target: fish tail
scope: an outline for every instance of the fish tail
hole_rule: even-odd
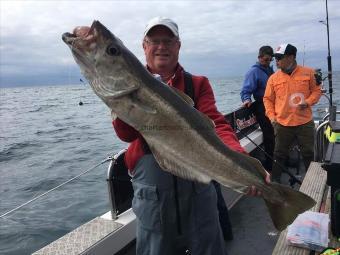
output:
[[[272,182],[269,184],[272,188],[278,192],[281,197],[282,202],[273,201],[273,199],[267,199],[264,193],[264,199],[269,211],[271,218],[276,229],[280,231],[284,230],[287,226],[293,222],[298,215],[309,209],[317,203],[312,198],[305,194],[301,192],[294,190],[287,186]]]

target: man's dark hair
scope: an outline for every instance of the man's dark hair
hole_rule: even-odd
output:
[[[259,57],[261,57],[265,55],[268,55],[273,56],[273,48],[270,46],[262,46],[259,50]]]

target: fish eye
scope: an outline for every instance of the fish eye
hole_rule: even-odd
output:
[[[106,50],[107,54],[109,54],[111,56],[117,56],[119,54],[119,50],[113,45],[109,45],[111,46],[108,46]]]

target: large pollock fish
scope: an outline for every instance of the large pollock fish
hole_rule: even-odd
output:
[[[153,77],[134,55],[125,47],[120,39],[115,36],[98,21],[94,21],[91,27],[87,29],[85,33],[64,33],[62,39],[70,48],[75,60],[97,96],[122,120],[130,125],[140,132],[148,144],[152,152],[162,169],[185,179],[208,183],[213,179],[234,190],[245,193],[252,184],[261,192],[268,208],[275,227],[279,230],[283,230],[301,213],[312,207],[316,203],[313,199],[306,195],[289,187],[275,183],[266,184],[264,180],[265,170],[257,159],[231,150],[220,140],[215,131],[212,121],[193,107],[191,99],[183,93],[175,90]]]

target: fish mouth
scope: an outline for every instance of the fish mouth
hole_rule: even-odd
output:
[[[78,38],[77,37],[76,35],[72,33],[67,32],[62,35],[62,39],[66,44],[71,45],[73,42],[74,41]]]
[[[90,27],[86,26],[79,26],[74,28],[72,34],[71,32],[67,32],[62,35],[62,39],[70,48],[75,58],[75,60],[89,71],[92,69],[93,65],[90,60],[91,58],[91,52],[95,47],[97,43],[98,39],[98,34],[96,29],[97,25],[95,20]]]
[[[100,36],[104,38],[110,38],[111,36],[111,32],[103,25],[98,21],[96,20],[95,19],[90,27],[86,26],[79,26],[74,28],[72,33],[68,32],[67,32],[62,35],[62,39],[66,44],[78,47],[82,47],[83,46],[88,45],[96,41],[98,38]]]
[[[83,46],[89,43],[95,39],[97,33],[95,32],[96,22],[95,20],[90,27],[84,26],[79,26],[74,28],[72,33],[68,32],[67,32],[62,35],[62,39],[67,45],[75,47]]]
[[[88,72],[94,72],[95,68],[94,67],[95,55],[97,50],[97,46],[102,44],[105,45],[105,41],[112,37],[111,32],[103,25],[98,21],[94,20],[91,26],[79,26],[74,28],[72,32],[67,32],[62,35],[62,40],[68,45],[71,50],[76,62],[86,68]]]

